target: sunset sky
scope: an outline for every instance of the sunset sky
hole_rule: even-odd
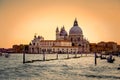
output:
[[[0,0],[0,48],[7,48],[12,47],[13,44],[29,44],[29,43],[33,38],[35,33],[42,36],[46,39],[53,40],[55,39],[55,31],[57,26],[60,28],[64,25],[68,33],[69,33],[70,28],[73,26],[74,19],[77,18],[79,26],[83,31],[84,36],[92,43],[96,43],[100,41],[114,41],[120,44],[120,0]]]

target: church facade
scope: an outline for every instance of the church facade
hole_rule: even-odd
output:
[[[72,27],[69,31],[69,35],[67,32],[68,31],[66,31],[64,26],[59,30],[58,26],[56,29],[56,40],[43,40],[45,39],[41,36],[37,36],[35,35],[33,40],[31,42],[29,46],[29,52],[32,53],[44,53],[42,52],[51,53],[55,53],[53,52],[58,53],[58,52],[61,53],[78,53],[85,52],[89,52],[89,41],[85,39],[81,28],[80,28],[78,24],[77,19],[75,19],[75,20]]]

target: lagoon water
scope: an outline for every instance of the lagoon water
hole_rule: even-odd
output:
[[[27,63],[23,64],[22,61],[22,54],[11,54],[9,58],[6,58],[3,56],[0,57],[0,80],[120,80],[120,70],[117,70],[117,69],[120,65],[120,57],[115,57],[116,61],[113,63],[107,63],[107,61],[106,60],[102,60],[98,58],[97,60],[97,64],[95,67],[94,60],[94,55],[91,55],[87,56],[83,55],[83,56],[79,58],[63,59],[67,57],[67,55],[65,54],[61,54],[59,55],[59,59],[57,60],[44,61],[40,61],[31,63]],[[40,54],[27,54],[26,56],[26,60],[33,60],[40,59],[42,60],[42,55]],[[46,57],[46,59],[55,59],[56,57],[56,55],[54,54],[47,54]],[[74,57],[74,55],[70,55],[70,57]],[[82,55],[77,55],[80,56]]]

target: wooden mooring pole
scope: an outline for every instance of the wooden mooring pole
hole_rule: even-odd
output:
[[[77,58],[77,52],[73,52],[75,53],[75,58]]]
[[[26,63],[25,56],[26,53],[28,53],[29,47],[28,45],[24,45],[23,50],[23,64]]]
[[[58,53],[60,52],[56,52],[56,59],[58,59]]]
[[[95,67],[97,64],[97,54],[95,52]]]
[[[82,55],[83,51],[82,53],[81,51],[81,57]]]
[[[23,65],[25,62],[25,47],[23,50]]]
[[[67,59],[69,59],[69,52],[67,50]]]
[[[45,61],[45,50],[43,48],[43,61]]]
[[[23,65],[25,62],[25,52],[23,52]]]

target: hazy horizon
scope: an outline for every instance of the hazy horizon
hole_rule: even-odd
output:
[[[55,40],[55,33],[56,27],[62,28],[63,24],[65,28],[68,33],[69,33],[70,28],[73,26],[74,19],[77,18],[79,26],[82,29],[84,37],[85,37],[92,43],[96,43],[101,41],[105,41],[105,42],[109,41],[113,41],[118,43],[119,45],[120,43],[120,36],[119,38],[120,30],[120,0],[0,0],[0,29],[0,47],[3,48],[8,48],[15,44],[29,44],[29,43],[33,38],[35,33],[36,33],[41,36],[43,36],[45,40]]]

